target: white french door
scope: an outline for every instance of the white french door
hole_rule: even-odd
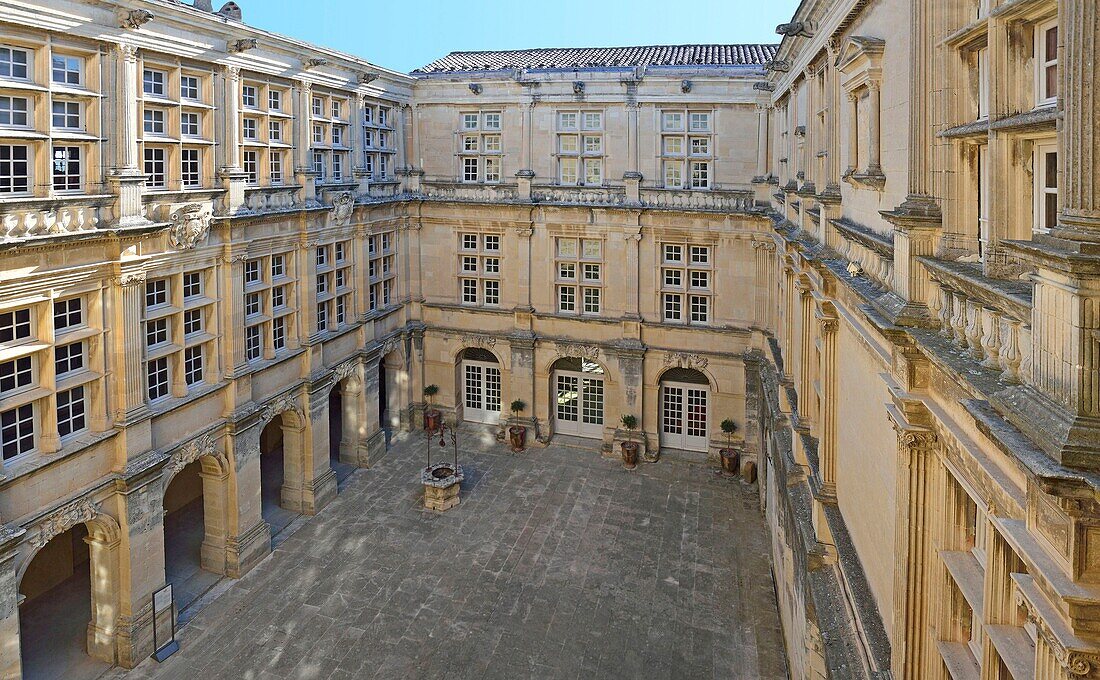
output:
[[[467,421],[490,424],[498,424],[501,414],[501,376],[499,365],[491,363],[463,360],[463,417]]]
[[[554,371],[556,432],[591,438],[601,438],[603,434],[604,416],[604,381],[589,374],[566,371]]]
[[[662,383],[661,392],[661,447],[707,452],[708,448],[708,388],[700,385],[677,383]]]

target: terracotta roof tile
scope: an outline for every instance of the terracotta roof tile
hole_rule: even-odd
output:
[[[716,66],[761,65],[774,58],[779,45],[769,44],[729,44],[701,45],[697,44],[600,48],[555,48],[497,51],[454,52],[411,72],[415,74],[432,74],[520,69],[566,69],[650,66]]]

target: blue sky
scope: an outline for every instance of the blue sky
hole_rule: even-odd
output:
[[[456,50],[511,49],[534,47],[612,46],[656,44],[778,42],[774,26],[790,19],[799,0],[621,0],[397,0],[240,0],[245,23],[354,54],[379,65],[406,72]],[[214,0],[215,10],[224,3]]]

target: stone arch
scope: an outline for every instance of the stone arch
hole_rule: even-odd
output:
[[[353,358],[337,366],[332,373],[333,383],[328,392],[329,411],[328,416],[330,466],[337,471],[338,482],[350,475],[351,470],[347,466],[365,465],[367,461],[365,446],[368,425],[366,401],[366,382],[364,378],[365,366],[359,358]]]
[[[717,394],[717,382],[705,372],[705,364],[698,362],[694,365],[689,362],[673,362],[666,365],[657,377],[656,419],[652,422],[657,426],[659,446],[663,449],[683,450],[706,453],[709,449],[710,428],[714,419],[713,412]]]
[[[495,343],[481,342],[463,346],[453,356],[454,370],[455,419],[459,421],[463,420],[491,425],[496,425],[500,422],[505,409],[504,387],[507,380],[506,376],[508,369],[501,355],[491,348]],[[467,384],[478,386],[472,389],[467,389]],[[470,365],[465,362],[477,362],[481,365]]]
[[[604,439],[606,427],[615,424],[611,414],[614,391],[611,387],[615,382],[608,365],[591,354],[559,354],[546,365],[542,379],[545,385],[548,408],[545,421],[550,432],[595,439]]]
[[[54,511],[29,530],[30,538],[23,545],[23,556],[16,569],[16,589],[20,590],[28,571],[35,559],[52,541],[79,526],[83,526],[86,531],[83,541],[88,547],[89,591],[90,607],[85,652],[93,658],[112,665],[118,660],[117,640],[121,576],[120,553],[122,537],[120,524],[115,518],[101,510],[99,503],[83,497]]]
[[[708,375],[705,371],[694,368],[672,367],[667,367],[659,373],[657,380],[658,384],[668,381],[672,381],[693,384],[703,384],[708,385],[711,389],[716,389],[716,384],[712,376]]]
[[[460,363],[465,358],[471,358],[466,356],[467,351],[471,353],[471,357],[479,355],[485,358],[476,360],[489,361],[488,356],[493,356],[492,360],[501,365],[502,369],[507,368],[503,355],[495,349],[495,344],[463,344],[452,354],[452,363]]]
[[[259,421],[256,427],[258,451],[260,459],[264,454],[264,433],[268,426],[277,423],[280,429],[282,458],[282,480],[280,484],[279,503],[281,507],[294,513],[302,513],[306,510],[305,483],[311,469],[311,462],[309,454],[308,423],[306,415],[293,396],[284,394],[261,407]],[[261,481],[261,498],[263,491],[263,486]]]

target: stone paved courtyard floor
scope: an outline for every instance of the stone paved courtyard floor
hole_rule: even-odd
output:
[[[710,467],[668,460],[626,472],[617,461],[599,457],[594,449],[559,444],[514,456],[479,432],[464,432],[462,504],[442,515],[422,510],[416,475],[423,462],[423,437],[400,439],[376,467],[352,474],[335,502],[284,538],[271,556],[209,604],[179,634],[182,650],[162,665],[148,660],[129,674],[116,670],[111,675],[128,678],[271,679],[335,678],[785,678],[781,636],[770,571],[768,543],[753,487],[718,477]]]

